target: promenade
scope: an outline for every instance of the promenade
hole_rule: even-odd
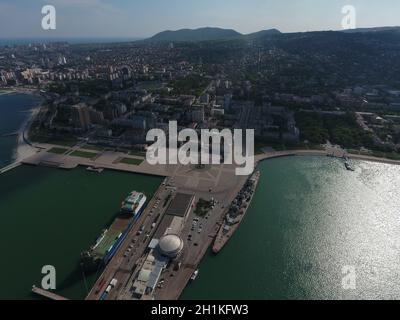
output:
[[[347,153],[346,151],[338,149],[331,149],[329,150],[293,150],[272,152],[261,154],[255,156],[255,162],[259,162],[265,160],[282,157],[295,156],[331,156],[339,158],[343,158],[345,156],[350,159],[366,161],[396,165],[400,165],[400,160],[393,160],[385,158],[380,158],[372,156],[355,154],[351,153]]]

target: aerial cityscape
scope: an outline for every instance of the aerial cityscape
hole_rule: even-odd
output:
[[[101,0],[20,2],[4,1],[0,4],[0,213],[2,221],[2,273],[11,277],[3,279],[0,300],[190,300],[400,300],[400,218],[400,26],[400,21],[390,13],[400,6],[391,0],[363,2],[299,0],[296,6],[289,1],[225,1],[209,11],[210,3],[171,1],[169,6],[153,0],[154,12],[148,4],[122,0],[111,3]],[[264,17],[257,9],[269,5]],[[19,24],[8,16],[20,16]]]

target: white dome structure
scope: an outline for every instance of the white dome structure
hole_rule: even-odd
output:
[[[171,234],[162,237],[159,242],[158,246],[161,254],[170,258],[176,258],[181,252],[183,248],[183,241],[179,236]]]

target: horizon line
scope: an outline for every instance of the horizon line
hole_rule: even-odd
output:
[[[119,35],[111,36],[42,36],[20,37],[14,37],[10,38],[0,37],[0,41],[19,41],[26,40],[24,41],[35,40],[47,40],[49,41],[66,40],[131,40],[135,41],[149,39],[156,35],[160,33],[167,32],[175,32],[184,30],[188,30],[193,31],[197,30],[210,28],[215,29],[232,30],[242,35],[248,35],[262,31],[275,30],[279,31],[282,34],[309,33],[316,32],[340,32],[352,30],[374,29],[395,28],[400,28],[400,25],[385,25],[383,26],[362,26],[352,29],[322,29],[318,30],[296,31],[292,31],[284,32],[274,27],[260,30],[248,33],[243,33],[233,28],[225,27],[208,26],[202,27],[192,27],[194,28],[185,27],[177,29],[168,29],[160,31],[150,36],[117,36]]]

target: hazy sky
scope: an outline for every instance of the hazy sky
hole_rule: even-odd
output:
[[[231,28],[243,33],[248,33],[265,29],[276,28],[284,32],[319,30],[336,30],[341,28],[342,15],[341,10],[344,5],[354,5],[357,11],[357,27],[385,26],[400,25],[400,0],[395,0],[0,0],[0,38],[59,37],[101,37],[105,38],[114,37],[146,37],[167,29],[174,30],[182,28],[194,28],[208,26]],[[57,12],[57,30],[45,31],[41,29],[41,7],[47,4],[55,5]]]

